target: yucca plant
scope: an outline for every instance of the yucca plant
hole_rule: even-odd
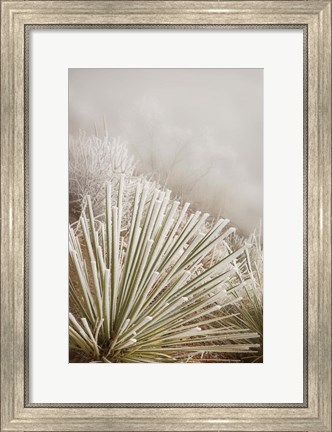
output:
[[[233,264],[235,271],[235,275],[233,280],[231,280],[231,285],[240,284],[241,288],[237,290],[232,290],[232,294],[235,298],[242,297],[241,302],[238,302],[231,307],[232,312],[237,312],[236,318],[231,320],[236,329],[244,326],[259,335],[257,340],[261,347],[254,353],[242,356],[243,360],[249,360],[253,362],[261,362],[263,358],[263,253],[261,239],[261,228],[257,236],[256,231],[248,237],[247,242],[252,246],[245,250],[245,254],[235,261]],[[244,238],[232,233],[226,246],[230,253],[235,248],[243,246]]]
[[[71,306],[69,333],[71,349],[80,357],[80,361],[125,362],[177,362],[195,358],[199,354],[216,353],[226,360],[229,353],[242,353],[257,349],[259,345],[249,341],[258,337],[257,333],[228,324],[237,313],[221,316],[220,312],[241,300],[230,295],[232,291],[241,289],[241,283],[230,287],[229,282],[234,276],[234,260],[246,253],[246,245],[230,253],[225,253],[217,260],[208,259],[217,245],[224,248],[225,239],[235,230],[227,227],[229,220],[220,219],[202,232],[209,215],[197,211],[188,215],[188,202],[181,207],[179,202],[171,199],[169,190],[152,189],[148,182],[138,182],[132,205],[130,229],[122,229],[125,179],[121,176],[116,205],[112,205],[113,184],[108,183],[106,189],[106,217],[102,223],[95,217],[91,198],[87,197],[87,206],[83,211],[75,230],[70,226],[69,247],[71,262],[70,293]]]

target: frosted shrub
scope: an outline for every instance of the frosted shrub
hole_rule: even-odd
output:
[[[130,185],[135,186],[137,179],[133,177],[135,170],[136,163],[133,156],[129,155],[127,145],[118,138],[111,138],[106,134],[101,138],[94,135],[89,136],[81,131],[78,136],[69,138],[69,189],[70,211],[71,219],[78,218],[85,203],[85,199],[88,194],[91,198],[96,214],[104,212],[104,191],[106,182],[110,182],[115,187],[119,182],[121,175],[125,175],[125,180],[128,185],[126,190],[129,195],[131,191]]]

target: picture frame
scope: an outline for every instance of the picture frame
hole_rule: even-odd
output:
[[[274,1],[144,1],[101,1],[97,0],[75,1],[9,1],[2,1],[1,18],[1,431],[41,431],[45,430],[80,431],[306,431],[331,432],[331,1],[278,0]],[[255,404],[207,404],[198,406],[194,404],[115,404],[111,406],[106,404],[32,404],[27,400],[29,335],[27,322],[28,314],[28,270],[27,236],[29,231],[28,175],[27,161],[29,121],[27,106],[29,82],[26,65],[29,54],[28,34],[30,29],[38,26],[64,28],[87,28],[112,26],[124,28],[144,27],[186,28],[223,26],[227,28],[302,28],[305,35],[304,56],[305,60],[304,89],[304,135],[307,145],[307,165],[305,169],[307,188],[306,230],[304,234],[307,265],[307,289],[305,301],[306,316],[304,337],[307,354],[305,377],[307,393],[303,404]]]

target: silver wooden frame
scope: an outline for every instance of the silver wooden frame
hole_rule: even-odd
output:
[[[94,0],[62,1],[13,1],[2,1],[1,20],[1,431],[242,431],[300,431],[323,432],[331,431],[331,111],[331,0],[223,1],[179,1]],[[28,213],[27,184],[28,173],[27,158],[28,118],[27,89],[29,76],[25,61],[28,55],[28,30],[36,26],[78,27],[101,26],[127,27],[184,26],[197,27],[201,26],[303,28],[306,37],[305,52],[304,86],[305,140],[307,159],[305,170],[306,200],[306,226],[305,230],[307,287],[306,292],[306,352],[305,395],[303,404],[257,405],[154,405],[144,404],[58,405],[29,404],[27,393],[28,310],[27,305],[28,286],[26,282],[28,252],[26,245],[28,231],[27,218]]]

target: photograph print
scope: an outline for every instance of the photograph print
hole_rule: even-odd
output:
[[[69,187],[69,363],[263,363],[263,69],[68,69],[69,92],[68,147]]]

